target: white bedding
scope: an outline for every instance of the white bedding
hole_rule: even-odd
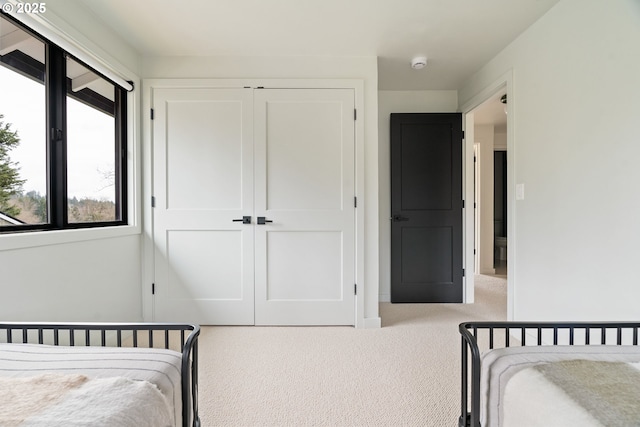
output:
[[[167,427],[174,426],[174,416],[166,399],[156,386],[146,381],[139,381],[121,377],[102,378],[90,379],[83,375],[42,374],[33,377],[17,378],[0,378],[0,426],[5,427]]]
[[[601,423],[587,413],[554,384],[550,382],[538,371],[530,368],[540,364],[571,360],[604,361],[630,363],[635,367],[640,368],[640,349],[636,346],[538,346],[536,347],[516,347],[492,350],[483,356],[481,370],[481,426],[486,427],[562,426],[601,427]]]
[[[181,388],[181,354],[172,350],[137,348],[89,347],[72,347],[31,344],[0,344],[0,377],[11,379],[41,376],[46,373],[65,375],[82,375],[92,379],[118,379],[122,382],[132,380],[134,386],[145,387],[139,385],[145,382],[154,385],[164,397],[171,415],[172,425],[181,425],[182,415]]]

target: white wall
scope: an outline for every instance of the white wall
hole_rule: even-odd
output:
[[[480,226],[478,231],[479,241],[479,274],[494,274],[495,270],[493,266],[494,256],[494,139],[494,125],[475,125],[474,130],[474,143],[479,143],[479,153],[477,153],[477,162],[475,166],[479,168],[480,178],[479,194],[477,194],[478,204],[476,210],[479,214]]]
[[[389,218],[391,217],[390,164],[390,113],[419,113],[456,112],[458,108],[457,92],[452,90],[442,91],[378,91],[378,129],[379,177],[378,184],[379,202],[380,270],[380,278],[379,301],[384,302],[390,301],[390,272],[391,244],[390,240],[391,226]]]
[[[364,286],[364,327],[380,327],[380,320],[378,310],[378,214],[378,141],[377,114],[378,109],[377,76],[377,59],[373,57],[144,57],[141,62],[141,73],[145,79],[195,78],[238,79],[356,79],[364,81],[364,91],[363,96],[364,112],[358,112],[358,120],[364,120],[364,203],[357,206],[364,209],[364,283],[359,283],[359,289]],[[144,269],[149,270],[150,266],[148,261]]]
[[[22,321],[32,320],[55,321],[142,321],[141,298],[141,256],[139,223],[129,227],[122,227],[117,230],[80,230],[37,233],[26,233],[22,235],[0,235],[0,319]],[[104,59],[113,59],[109,51],[119,58],[113,61],[118,71],[135,80],[138,65],[136,52],[76,3],[54,0],[47,2],[47,13],[40,17],[23,15],[30,25],[41,25],[43,30],[52,30],[74,39],[75,44],[82,45]],[[129,170],[133,172],[137,156],[137,138],[135,121],[137,116],[137,95],[133,95],[130,122],[134,126],[129,138]],[[134,209],[131,216],[134,223],[137,219],[136,207],[137,189],[136,174],[131,174],[130,203]]]
[[[601,319],[637,320],[640,295],[637,265],[640,258],[640,198],[638,194],[640,148],[638,122],[640,115],[640,3],[636,0],[563,0],[473,76],[459,92],[460,105],[464,105],[511,69],[513,74],[512,93],[508,96],[514,128],[510,130],[513,147],[509,187],[509,280],[515,320],[564,320]],[[525,200],[515,201],[514,183],[525,183]]]
[[[494,150],[498,151],[499,150],[503,151],[507,150],[507,134],[506,129],[502,130],[498,127],[494,127]]]
[[[2,277],[0,305],[0,319],[10,321],[141,321],[140,264],[140,235],[132,236],[72,243],[51,245],[0,252]]]

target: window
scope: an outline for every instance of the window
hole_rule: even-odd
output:
[[[54,44],[42,38],[3,14],[0,20],[0,232],[31,231],[121,225],[127,224],[126,193],[127,184],[126,167],[126,121],[127,91]]]

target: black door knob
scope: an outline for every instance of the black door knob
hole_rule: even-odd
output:
[[[241,222],[244,224],[251,224],[251,216],[243,216],[242,219],[234,219],[231,221],[236,222]]]
[[[271,223],[273,222],[272,220],[268,220],[264,217],[257,217],[257,224],[263,225],[267,223]]]

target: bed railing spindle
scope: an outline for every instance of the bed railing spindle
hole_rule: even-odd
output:
[[[119,328],[116,332],[116,337],[117,347],[122,347],[122,334],[120,329]]]
[[[183,328],[180,332],[180,351],[182,352],[184,348],[185,336],[185,331]]]
[[[59,328],[54,328],[53,331],[54,345],[59,345]]]
[[[638,328],[636,327],[634,328],[633,329],[633,345],[638,345]]]
[[[621,345],[622,343],[622,328],[618,327],[617,330],[617,345]]]
[[[153,331],[151,329],[148,331],[149,335],[149,348],[153,348]]]
[[[89,329],[85,329],[85,346],[90,346],[91,344],[90,331]]]
[[[489,330],[489,349],[493,349],[494,347],[494,329],[490,327]]]
[[[43,344],[44,343],[43,330],[42,328],[37,328],[38,334],[38,342],[39,344]]]
[[[138,346],[138,330],[136,329],[137,330],[133,330],[133,346],[137,348]]]
[[[570,338],[569,336],[569,345],[574,345],[574,329],[575,328],[571,327],[569,329]]]
[[[590,345],[590,341],[591,329],[587,327],[586,329],[585,327],[585,345]]]
[[[28,341],[28,333],[26,328],[24,328],[22,329],[23,343],[27,343]]]
[[[70,328],[69,331],[69,340],[70,346],[74,346],[75,344],[75,330],[72,328]]]
[[[191,385],[192,401],[191,399],[194,414],[198,414],[198,401],[199,403],[198,394],[198,342],[196,341],[193,343],[191,355],[192,360],[191,367],[191,376],[192,380]],[[198,427],[201,425],[198,422]],[[186,398],[187,402],[190,400]]]
[[[165,338],[165,344],[164,348],[167,349],[169,349],[170,345],[169,344],[169,330],[165,330],[165,334],[164,332]]]
[[[541,345],[542,341],[542,329],[543,328],[539,327],[537,329],[537,345]]]
[[[468,375],[467,371],[468,369],[468,357],[465,339],[461,336],[461,341],[462,345],[461,350],[461,367],[462,365],[461,374],[461,415],[462,419],[466,418],[466,415],[468,411],[467,400],[467,395],[468,385],[467,387]]]

